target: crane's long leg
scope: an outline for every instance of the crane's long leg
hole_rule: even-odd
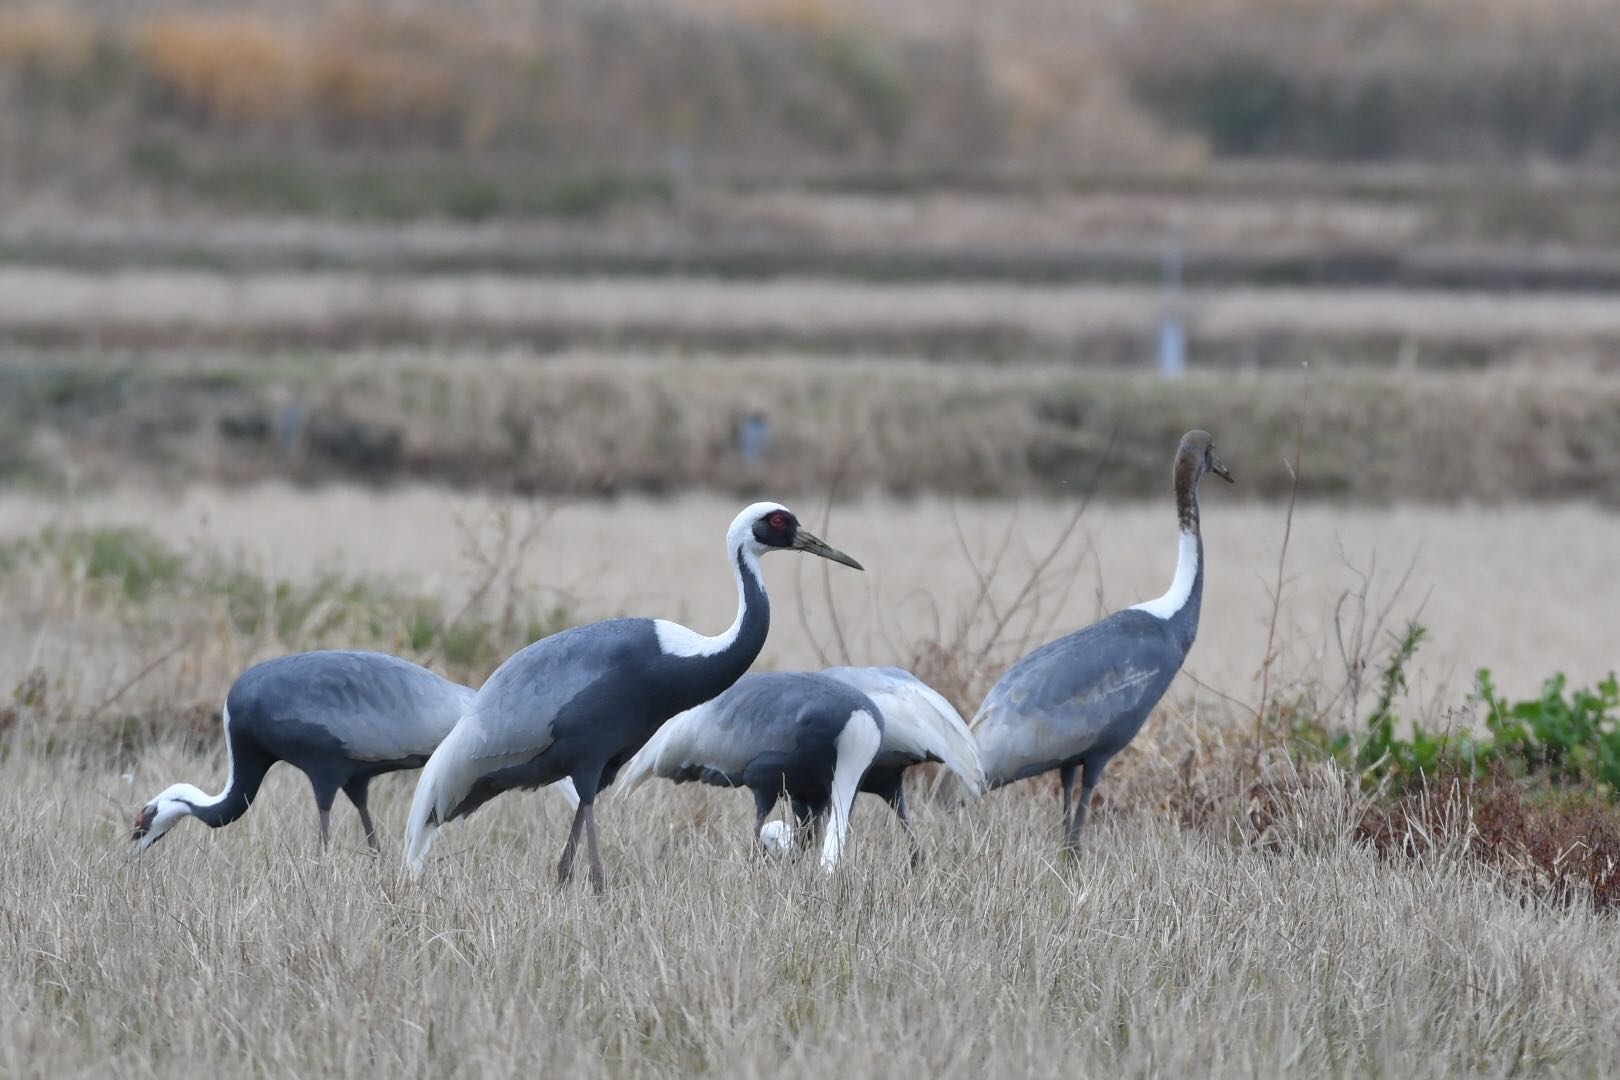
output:
[[[911,865],[914,869],[920,865],[922,858],[920,844],[910,821],[902,782],[897,781],[890,792],[885,793],[885,797],[903,827],[909,841],[911,850]]]
[[[778,801],[779,795],[777,789],[761,786],[753,789],[756,807],[756,816],[754,825],[753,840],[754,845],[761,855],[769,854],[761,835],[770,814]]]
[[[605,889],[605,872],[599,851],[597,830],[594,815],[594,804],[586,804],[585,809],[585,824],[589,864],[589,879],[594,891],[600,893]]]
[[[1078,852],[1080,835],[1085,822],[1095,789],[1101,777],[1101,769],[1087,766],[1084,770],[1079,799],[1067,826],[1064,845],[1066,853],[1072,855]]]
[[[571,879],[573,861],[579,837],[590,809],[590,803],[582,801],[576,809],[568,837],[557,867],[557,875],[559,883],[566,883]]]
[[[368,844],[374,853],[380,853],[380,845],[372,818],[367,805],[369,777],[352,780],[343,786],[343,791],[357,810]]]
[[[318,812],[319,826],[319,844],[322,851],[328,849],[330,838],[330,814],[337,790],[337,784],[332,784],[329,788],[324,780],[318,781],[312,777],[311,781]]]
[[[1060,766],[1061,810],[1061,824],[1065,837],[1065,846],[1069,845],[1068,840],[1073,831],[1073,791],[1078,767],[1072,765]]]

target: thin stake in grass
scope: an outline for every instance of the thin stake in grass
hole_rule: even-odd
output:
[[[1257,769],[1262,745],[1270,688],[1270,673],[1276,658],[1276,633],[1285,581],[1285,569],[1298,493],[1303,459],[1304,429],[1309,403],[1310,383],[1308,377],[1302,392],[1301,404],[1296,419],[1294,455],[1291,461],[1285,459],[1284,464],[1290,475],[1290,491],[1285,518],[1283,537],[1278,556],[1275,581],[1271,591],[1271,610],[1268,622],[1267,641],[1260,672],[1261,686],[1259,700],[1255,710],[1254,741],[1255,764]]]

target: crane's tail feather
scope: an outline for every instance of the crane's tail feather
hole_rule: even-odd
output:
[[[925,685],[919,684],[921,693],[933,708],[935,722],[928,725],[930,750],[940,758],[955,780],[955,784],[966,801],[978,798],[987,788],[986,774],[981,762],[976,741],[959,714],[944,697]]]
[[[427,855],[433,844],[439,829],[466,794],[467,782],[459,762],[457,728],[440,744],[422,770],[412,801],[407,824],[403,858],[406,868],[413,878],[420,876]]]

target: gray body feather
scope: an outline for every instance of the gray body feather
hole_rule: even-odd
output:
[[[1083,765],[1096,773],[1136,735],[1182,665],[1190,640],[1177,620],[1166,620],[1143,611],[1125,610],[1038,649],[1020,659],[989,692],[974,721],[974,731],[988,782],[994,787],[1056,769]]]

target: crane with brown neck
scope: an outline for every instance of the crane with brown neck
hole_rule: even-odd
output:
[[[1197,635],[1205,567],[1199,512],[1199,481],[1209,471],[1232,483],[1233,477],[1216,454],[1211,434],[1196,429],[1182,436],[1174,461],[1173,475],[1179,531],[1177,563],[1169,589],[1160,597],[1114,613],[1093,624],[1043,646],[1019,659],[988,693],[972,725],[989,786],[996,787],[1056,770],[1060,775],[1064,847],[1075,849],[1091,800],[1109,762],[1135,737],[1179,670]],[[1072,797],[1077,776],[1082,784],[1078,803]]]

